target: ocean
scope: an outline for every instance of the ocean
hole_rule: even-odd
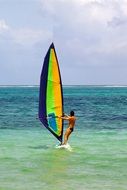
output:
[[[70,110],[74,110],[77,118],[74,132],[70,135],[69,143],[72,148],[71,152],[65,149],[56,149],[55,146],[58,142],[56,138],[46,129],[42,125],[38,119],[38,98],[39,90],[38,86],[1,86],[0,89],[0,190],[79,190],[127,190],[127,87],[111,86],[64,86],[63,90],[64,98],[64,112],[69,114]],[[67,126],[67,122],[65,122],[65,130]]]

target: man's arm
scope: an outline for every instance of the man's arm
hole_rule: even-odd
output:
[[[66,114],[63,115],[65,116],[63,116],[58,117],[64,120],[69,120],[69,116]]]

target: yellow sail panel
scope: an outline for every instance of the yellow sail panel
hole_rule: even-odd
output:
[[[53,79],[54,83],[53,81],[54,87],[54,96],[55,108],[55,112],[57,116],[62,116],[63,112],[62,105],[61,107],[62,103],[62,99],[61,88],[60,77],[58,65],[56,55],[55,57],[55,53],[54,49],[51,49],[52,61],[53,67],[52,65],[53,70],[52,68],[53,72]],[[60,119],[56,119],[56,120],[58,127],[58,133],[60,134],[62,130],[62,120]]]

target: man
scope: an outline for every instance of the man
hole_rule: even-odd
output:
[[[64,115],[63,117],[59,117],[64,120],[68,120],[69,124],[68,122],[68,128],[67,128],[65,133],[64,136],[64,143],[63,141],[62,145],[66,145],[69,137],[72,132],[73,132],[75,124],[76,118],[74,115],[75,115],[74,112],[75,111],[70,111],[70,115]]]

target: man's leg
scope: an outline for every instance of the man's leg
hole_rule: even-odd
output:
[[[62,144],[66,145],[69,137],[71,133],[72,132],[67,130],[65,133],[64,138],[64,143]]]

